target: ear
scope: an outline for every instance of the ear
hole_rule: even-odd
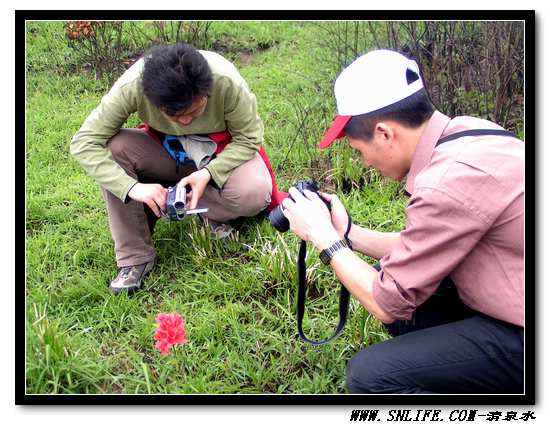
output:
[[[393,128],[384,122],[378,122],[375,127],[374,132],[375,139],[383,143],[389,142],[393,142],[395,136]]]

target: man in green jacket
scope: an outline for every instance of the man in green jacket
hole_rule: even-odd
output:
[[[233,64],[214,52],[200,51],[187,44],[156,46],[123,74],[88,117],[71,141],[70,152],[101,187],[107,207],[111,232],[114,241],[118,274],[109,287],[114,294],[125,290],[130,293],[140,288],[144,277],[154,267],[155,253],[151,238],[155,222],[165,209],[168,186],[176,184],[190,188],[188,208],[209,208],[205,215],[215,236],[225,237],[231,230],[227,222],[238,217],[256,215],[270,205],[272,188],[271,177],[258,152],[263,142],[263,124],[257,112],[256,98]],[[151,135],[174,135],[201,152],[210,140],[203,135],[226,131],[231,134],[231,142],[208,163],[186,162],[180,166],[162,145],[155,140]],[[132,113],[137,113],[142,122],[148,124],[151,130],[147,132],[140,129],[121,129]]]

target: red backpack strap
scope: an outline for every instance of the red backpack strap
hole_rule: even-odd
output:
[[[136,127],[139,129],[143,131],[147,134],[158,143],[162,145],[163,140],[165,135],[151,127],[149,124],[145,123],[141,123]]]
[[[219,132],[207,134],[209,135],[207,136],[217,144],[217,148],[215,153],[218,154],[224,150],[227,144],[231,141],[232,137],[231,133],[228,131],[222,131],[224,132]]]
[[[268,212],[277,207],[288,195],[286,192],[279,192],[277,188],[275,177],[273,170],[266,152],[263,146],[261,146],[258,152],[265,164],[271,178],[272,184],[272,192],[271,201],[267,209]],[[217,145],[216,154],[219,154],[231,141],[232,137],[230,131],[225,131],[223,132],[211,133],[208,135]]]
[[[285,199],[289,196],[288,192],[287,192],[276,191],[272,192],[272,199],[270,205],[265,209],[269,212],[274,209],[282,203],[284,199]]]
[[[289,194],[285,192],[280,192],[278,191],[274,173],[268,157],[266,151],[262,145],[259,151],[259,154],[263,160],[267,168],[271,178],[272,184],[272,192],[271,201],[267,209],[268,212],[272,210],[278,206]]]

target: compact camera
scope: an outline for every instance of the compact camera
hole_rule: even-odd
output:
[[[187,198],[187,193],[186,188],[178,185],[168,187],[167,191],[166,212],[165,217],[170,220],[177,221],[183,220],[186,215],[208,212],[208,208],[202,208],[188,209],[186,208]]]
[[[186,213],[186,209],[185,208],[187,200],[187,195],[185,187],[181,187],[176,185],[168,188],[166,206],[166,213],[167,217],[171,220],[177,221],[181,220],[185,217]]]

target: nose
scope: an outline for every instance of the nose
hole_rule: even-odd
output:
[[[180,117],[178,120],[180,124],[184,125],[188,125],[193,121],[193,117],[189,117],[185,116],[186,117]]]

